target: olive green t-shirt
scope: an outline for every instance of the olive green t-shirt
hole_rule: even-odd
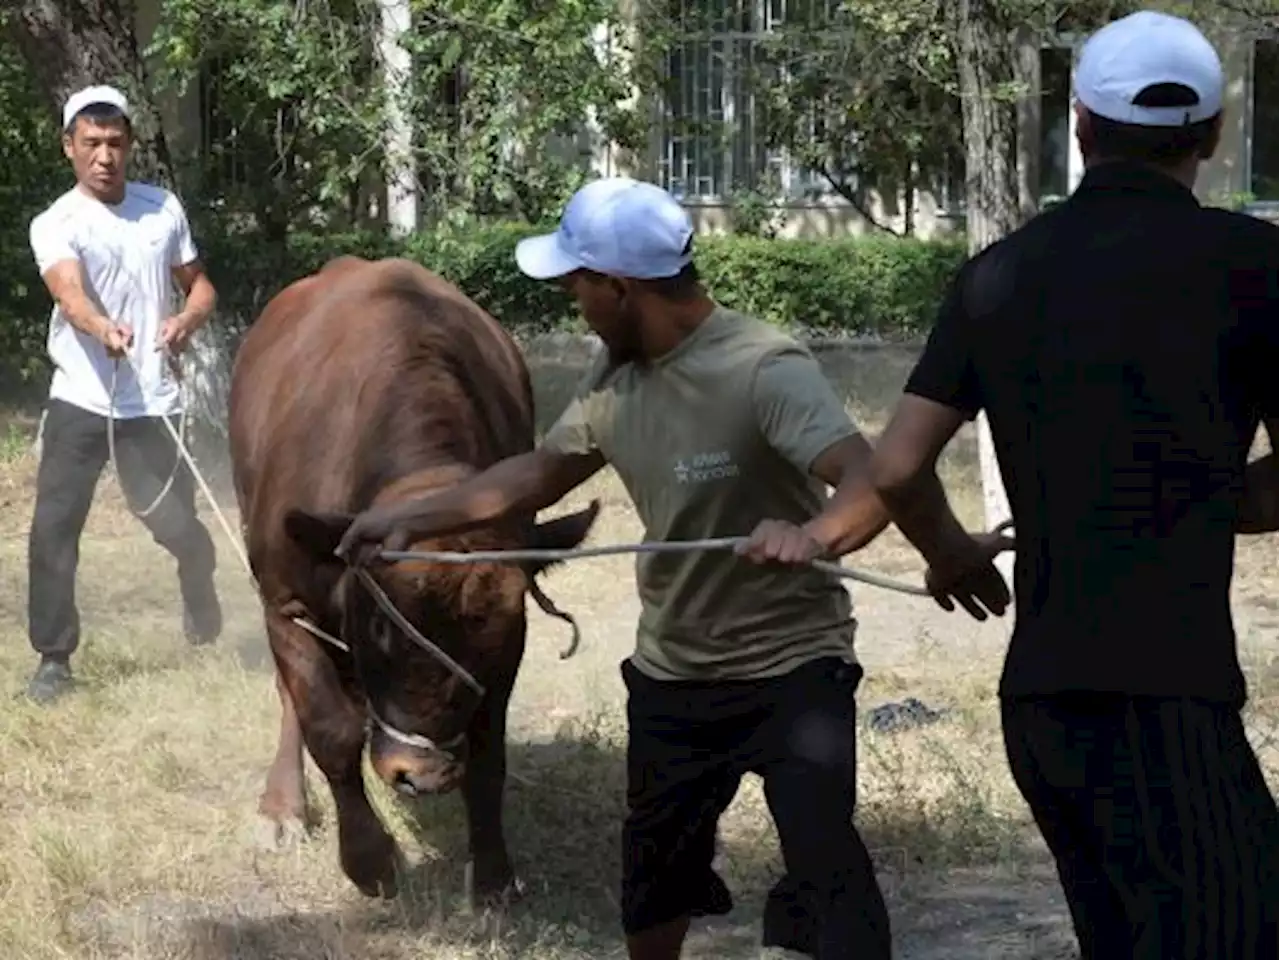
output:
[[[612,366],[604,350],[543,442],[544,449],[578,455],[599,451],[616,471],[635,504],[648,540],[685,540],[747,535],[765,517],[803,523],[818,513],[826,500],[826,486],[807,472],[815,458],[834,443],[858,432],[813,356],[794,340],[767,324],[720,306],[672,351],[651,363]],[[854,625],[848,592],[837,578],[807,567],[761,566],[726,550],[637,555],[636,576],[642,607],[633,664],[656,679],[747,679],[782,674],[813,658],[835,655],[852,661]]]

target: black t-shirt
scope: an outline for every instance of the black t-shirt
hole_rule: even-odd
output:
[[[1090,169],[1072,197],[968,261],[958,274],[906,391],[973,415],[986,409],[1016,528],[1015,627],[999,690],[1004,697],[1082,691],[1203,698],[1240,704],[1246,699],[1229,604],[1237,509],[1247,457],[1260,422],[1278,415],[1277,265],[1280,230],[1254,217],[1201,206],[1190,191],[1169,177],[1137,165],[1109,164]]]

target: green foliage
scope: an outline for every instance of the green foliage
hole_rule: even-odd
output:
[[[0,9],[0,118],[0,209],[0,380],[30,376],[41,369],[50,302],[31,260],[28,233],[29,221],[73,182],[60,151],[53,111],[48,108],[3,25],[8,12]]]
[[[837,5],[797,3],[786,23],[766,36],[748,76],[762,107],[763,130],[768,146],[786,151],[793,164],[812,171],[873,223],[877,221],[865,200],[868,189],[912,206],[915,188],[940,185],[963,150],[955,63],[951,40],[935,0],[851,0]],[[908,213],[905,232],[911,233],[913,217]]]
[[[414,151],[423,192],[437,218],[447,211],[463,211],[470,217],[506,216],[534,222],[556,211],[585,178],[595,135],[628,149],[642,146],[646,132],[635,106],[623,103],[630,95],[629,51],[616,0],[413,0],[414,28],[400,40],[413,57],[413,75],[404,95],[415,120]],[[598,125],[596,135],[586,130],[589,117]]]
[[[372,0],[321,0],[296,4],[265,0],[164,0],[161,19],[147,51],[160,63],[155,82],[176,94],[201,81],[220,122],[206,143],[185,158],[197,174],[195,194],[217,200],[220,208],[252,216],[259,228],[276,237],[307,221],[350,227],[358,221],[361,184],[381,174],[385,103],[375,70],[373,47],[378,12]]]
[[[695,261],[708,288],[721,302],[802,334],[875,336],[907,340],[927,334],[948,281],[964,257],[964,243],[958,240],[926,241],[875,237],[832,240],[774,240],[742,236],[705,236],[697,241]],[[219,287],[223,321],[248,322],[286,278],[303,276],[336,255],[403,255],[446,277],[506,326],[524,336],[559,329],[584,330],[573,302],[555,284],[534,282],[518,272],[513,255],[517,240],[550,227],[506,222],[420,233],[400,244],[367,232],[322,236],[294,234],[288,242],[284,261],[262,266],[270,259],[262,248],[237,241],[210,251],[210,270]]]
[[[512,216],[531,221],[558,207],[583,180],[591,147],[583,131],[592,112],[603,135],[626,147],[641,143],[644,133],[633,108],[621,104],[629,93],[624,46],[615,41],[612,63],[597,55],[592,37],[602,25],[618,36],[615,0],[411,0],[412,24],[398,39],[412,63],[406,80],[392,63],[396,85],[385,82],[379,5],[373,0],[309,0],[295,4],[268,0],[164,0],[161,21],[148,52],[162,63],[157,80],[177,93],[202,80],[224,125],[200,156],[192,157],[203,193],[217,195],[222,210],[247,215],[277,239],[292,228],[358,228],[369,221],[372,201],[381,201],[386,145],[396,106],[412,117],[414,128],[408,159],[430,221],[456,216]]]
[[[708,287],[721,302],[802,334],[873,336],[912,339],[928,333],[949,280],[964,259],[965,245],[957,240],[928,241],[874,237],[827,240],[772,240],[744,237],[701,238],[695,260]]]

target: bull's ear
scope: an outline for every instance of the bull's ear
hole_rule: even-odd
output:
[[[583,510],[540,524],[535,527],[534,546],[539,549],[571,549],[580,545],[588,534],[600,511],[601,503],[599,499],[595,499]],[[550,563],[535,563],[530,570],[530,574],[536,574],[547,568]]]
[[[285,515],[284,524],[286,534],[306,552],[317,559],[329,562],[337,562],[335,552],[343,536],[354,520],[354,515],[342,513],[315,513],[291,508]]]

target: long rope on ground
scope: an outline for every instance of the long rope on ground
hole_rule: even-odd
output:
[[[383,551],[380,556],[387,561],[419,561],[452,564],[472,564],[488,562],[555,562],[622,554],[665,553],[730,550],[746,543],[749,538],[740,536],[684,541],[646,541],[637,543],[558,549],[524,549],[458,552],[438,551]],[[834,563],[814,560],[810,566],[832,575],[915,596],[930,596],[929,591],[924,587]]]

